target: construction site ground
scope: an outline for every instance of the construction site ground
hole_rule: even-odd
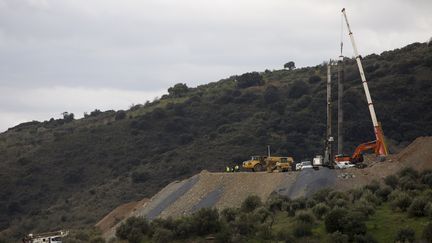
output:
[[[114,236],[116,227],[125,219],[132,216],[142,216],[151,220],[155,218],[178,217],[191,214],[204,207],[214,207],[218,209],[223,209],[229,207],[239,207],[246,197],[250,195],[258,195],[264,202],[273,191],[291,198],[307,196],[322,188],[329,187],[339,190],[347,190],[365,185],[374,180],[380,181],[386,176],[395,173],[405,167],[411,167],[418,170],[432,169],[432,137],[421,137],[397,154],[388,156],[385,161],[380,161],[374,156],[365,156],[365,163],[369,166],[363,169],[354,168],[339,170],[332,170],[324,167],[318,170],[308,169],[301,171],[278,173],[257,172],[215,173],[204,171],[186,180],[173,182],[168,185],[150,199],[144,199],[140,202],[130,203],[120,206],[101,220],[96,226],[102,230],[104,237],[108,239]]]

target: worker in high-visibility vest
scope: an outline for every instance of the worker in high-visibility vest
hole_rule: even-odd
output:
[[[239,166],[237,165],[235,165],[234,170],[235,168],[235,172],[239,172]]]

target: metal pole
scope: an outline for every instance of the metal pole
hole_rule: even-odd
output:
[[[340,58],[343,59],[338,62],[338,154],[343,154],[343,106],[342,108],[343,100],[343,90],[344,70],[344,66],[343,57]]]
[[[329,60],[329,62],[327,66],[327,116],[326,137],[326,146],[324,162],[328,165],[331,165],[332,161],[331,143],[332,129],[331,131],[332,116],[331,111],[332,113],[331,100],[331,64],[332,60]]]

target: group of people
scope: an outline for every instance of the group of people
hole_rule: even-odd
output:
[[[226,166],[226,172],[238,172],[240,171],[240,167],[237,165],[231,167],[230,166]]]

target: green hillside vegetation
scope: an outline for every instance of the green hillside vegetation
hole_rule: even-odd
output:
[[[116,234],[119,239],[132,243],[147,242],[201,242],[211,237],[217,242],[353,242],[359,243],[388,242],[412,242],[420,240],[431,243],[432,237],[432,171],[425,171],[421,173],[407,167],[399,172],[397,176],[390,176],[386,178],[385,183],[381,184],[375,181],[364,187],[345,192],[341,192],[325,189],[316,193],[309,198],[301,198],[293,200],[274,194],[265,204],[256,196],[250,196],[245,200],[240,208],[228,208],[219,212],[214,209],[202,209],[195,214],[178,219],[159,219],[149,222],[143,218],[130,218],[118,228]]]
[[[186,178],[204,169],[211,171],[221,171],[229,163],[240,162],[255,154],[265,154],[267,145],[271,145],[273,154],[294,156],[297,161],[322,153],[325,127],[325,83],[326,69],[325,64],[291,70],[279,70],[248,73],[189,89],[186,84],[178,84],[168,89],[168,94],[152,102],[134,106],[125,111],[93,111],[82,119],[75,119],[72,114],[65,113],[64,119],[52,119],[48,121],[23,123],[0,134],[0,220],[0,231],[7,229],[3,234],[17,238],[30,231],[43,231],[92,225],[104,215],[120,204],[152,196],[163,187],[174,180]],[[397,146],[406,145],[418,136],[432,135],[432,49],[423,43],[415,43],[403,48],[365,57],[364,66],[378,115],[390,144]],[[351,152],[356,144],[374,139],[372,127],[357,67],[353,59],[347,59],[344,98],[346,153]]]

